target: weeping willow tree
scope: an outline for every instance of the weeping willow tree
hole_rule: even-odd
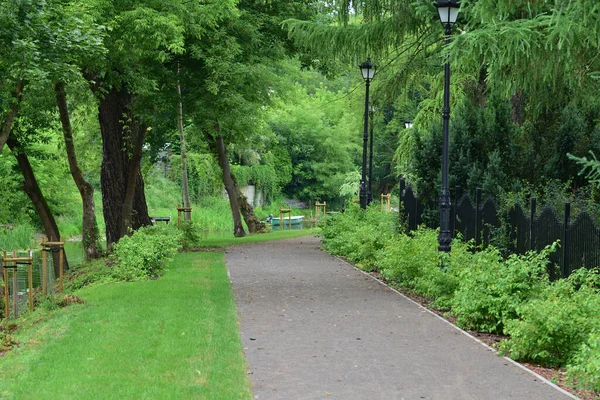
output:
[[[355,65],[369,56],[379,68],[373,84],[375,101],[399,111],[416,106],[413,116],[414,128],[405,130],[397,122],[398,146],[395,154],[399,173],[405,173],[411,164],[410,157],[415,151],[415,143],[441,129],[442,66],[445,59],[450,61],[452,70],[451,91],[452,110],[457,104],[468,103],[485,109],[490,97],[502,97],[511,110],[511,122],[519,126],[547,123],[535,133],[547,136],[540,139],[540,143],[555,139],[558,122],[551,121],[570,104],[574,104],[588,114],[600,103],[600,58],[598,44],[600,40],[600,3],[596,0],[513,0],[509,1],[487,0],[462,0],[459,19],[454,29],[451,44],[444,47],[443,31],[431,0],[343,0],[334,2],[326,23],[299,21],[288,21],[289,35],[317,59],[334,59],[343,63]],[[572,146],[567,146],[560,156],[565,159]]]

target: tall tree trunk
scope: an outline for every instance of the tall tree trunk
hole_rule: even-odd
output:
[[[186,161],[186,144],[183,125],[183,108],[182,103],[181,88],[179,80],[177,82],[178,106],[178,127],[180,138],[181,167],[182,169],[182,199],[184,207],[189,208],[190,206],[189,188]],[[184,212],[184,220],[189,221],[192,215],[188,212]],[[179,62],[177,68],[178,76],[180,73]]]
[[[255,214],[253,207],[248,201],[245,195],[243,194],[238,185],[235,176],[230,171],[231,178],[233,182],[236,192],[237,199],[239,206],[239,208],[250,233],[266,233],[266,224],[258,219]]]
[[[220,133],[220,127],[217,121],[215,128],[218,134],[216,138],[216,143],[218,158],[218,162],[223,172],[223,182],[228,195],[234,223],[234,237],[242,237],[246,235],[243,227],[238,204],[236,187],[232,179],[230,169],[228,156],[222,135]]]
[[[26,154],[19,148],[20,146],[14,137],[9,136],[6,143],[14,154],[16,158],[24,179],[22,187],[32,202],[41,221],[46,235],[51,242],[56,242],[60,240],[60,233],[58,227],[51,211],[35,177],[33,170]],[[60,256],[58,252],[52,252],[53,258],[55,276],[59,276],[59,268]],[[63,267],[65,271],[69,269],[66,255],[63,251]]]
[[[67,104],[65,86],[63,82],[58,82],[54,86],[56,101],[59,111],[60,118],[63,130],[64,139],[70,171],[74,181],[81,195],[83,207],[82,228],[82,242],[87,261],[101,257],[102,254],[99,241],[99,233],[95,215],[94,190],[91,184],[86,181],[80,168],[79,168],[75,150],[71,123]]]
[[[22,81],[17,82],[15,90],[12,95],[14,99],[10,106],[10,108],[5,118],[3,128],[0,134],[0,152],[1,154],[4,145],[7,141],[10,135],[15,117],[16,117],[22,98],[22,93],[24,86]]]
[[[143,180],[139,166],[143,141],[137,140],[132,144],[132,139],[143,138],[145,129],[129,108],[133,101],[133,95],[123,90],[111,90],[99,96],[99,119],[103,142],[103,157],[101,171],[101,182],[104,216],[106,227],[106,240],[109,248],[123,236],[123,223],[124,209],[126,208],[132,211],[127,213],[131,219],[131,227],[135,230],[142,226],[150,225],[151,221],[149,217],[145,198]],[[136,184],[133,193],[133,202],[129,201],[125,207],[128,182]],[[129,180],[130,173],[134,176],[136,180]],[[131,168],[131,163],[139,164]],[[138,156],[130,157],[130,153]]]
[[[133,142],[133,154],[129,162],[129,168],[124,199],[122,215],[121,236],[122,237],[128,234],[129,229],[132,225],[133,211],[137,177],[140,170],[140,164],[141,162],[143,145],[145,138],[146,129],[141,125],[138,130],[137,128]]]

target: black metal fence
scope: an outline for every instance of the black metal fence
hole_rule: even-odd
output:
[[[477,245],[486,245],[495,240],[512,253],[523,254],[530,250],[538,251],[560,239],[560,247],[549,259],[558,266],[562,277],[567,277],[576,269],[582,267],[591,268],[600,267],[600,229],[591,215],[586,212],[579,213],[575,219],[571,220],[571,210],[570,203],[564,203],[564,215],[560,216],[552,209],[545,207],[538,213],[536,209],[536,199],[532,197],[529,207],[525,208],[520,204],[515,204],[506,215],[501,215],[494,199],[489,196],[482,201],[482,190],[477,188],[474,202],[469,194],[462,194],[461,187],[456,187],[452,204],[451,217],[451,229],[454,238],[459,232],[465,240],[474,240]],[[411,186],[402,179],[400,183],[400,201],[403,206],[402,216],[406,221],[411,231],[424,224],[431,228],[437,228],[439,224],[439,211],[437,220],[424,217],[439,210],[436,203],[423,204],[415,194]]]

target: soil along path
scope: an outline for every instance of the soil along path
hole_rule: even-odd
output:
[[[234,247],[227,250],[226,258],[237,304],[244,347],[255,399],[342,399],[346,400],[407,399],[566,399],[570,397],[509,362],[433,315],[342,261],[320,250],[318,238],[300,238]]]

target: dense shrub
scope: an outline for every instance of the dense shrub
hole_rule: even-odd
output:
[[[180,237],[181,247],[184,250],[189,250],[199,246],[201,238],[201,232],[200,227],[197,222],[191,221],[182,221],[180,229],[181,233],[181,239]]]
[[[510,335],[510,340],[506,340],[501,343],[501,352],[510,354],[511,358],[536,362],[547,365],[560,366],[566,365],[569,360],[573,358],[593,330],[600,326],[600,276],[597,271],[580,268],[568,278],[555,281],[544,290],[539,297],[517,308],[518,319],[506,322],[505,332]]]
[[[574,357],[567,370],[567,374],[571,383],[589,390],[600,392],[600,331],[599,328],[590,334],[587,341],[582,345]]]
[[[116,264],[112,271],[112,278],[121,281],[132,281],[146,279],[152,277],[158,276],[163,272],[166,262],[175,255],[180,245],[181,234],[178,230],[167,225],[168,226],[151,226],[138,229],[132,235],[121,238],[114,248],[114,252]]]
[[[437,231],[422,228],[416,231],[410,236],[401,234],[389,240],[381,251],[376,264],[385,278],[389,281],[402,287],[407,288],[421,295],[434,300],[435,306],[442,308],[447,308],[449,299],[457,286],[458,282],[451,268],[440,268],[442,262],[438,250]]]
[[[491,247],[473,254],[467,253],[467,267],[459,269],[457,273],[460,285],[451,302],[452,313],[457,317],[457,324],[463,328],[494,333],[502,333],[506,322],[517,317],[517,308],[528,301],[537,297],[549,283],[547,269],[549,253],[555,250],[556,244],[539,253],[530,252],[525,255],[511,255],[507,260],[503,260],[499,250]]]
[[[326,250],[333,254],[346,257],[360,267],[366,270],[371,270],[377,259],[377,254],[391,238],[395,236],[397,221],[397,215],[390,213],[382,213],[378,206],[369,207],[365,213],[358,205],[352,205],[343,213],[328,217],[327,224],[322,226],[323,245]]]

